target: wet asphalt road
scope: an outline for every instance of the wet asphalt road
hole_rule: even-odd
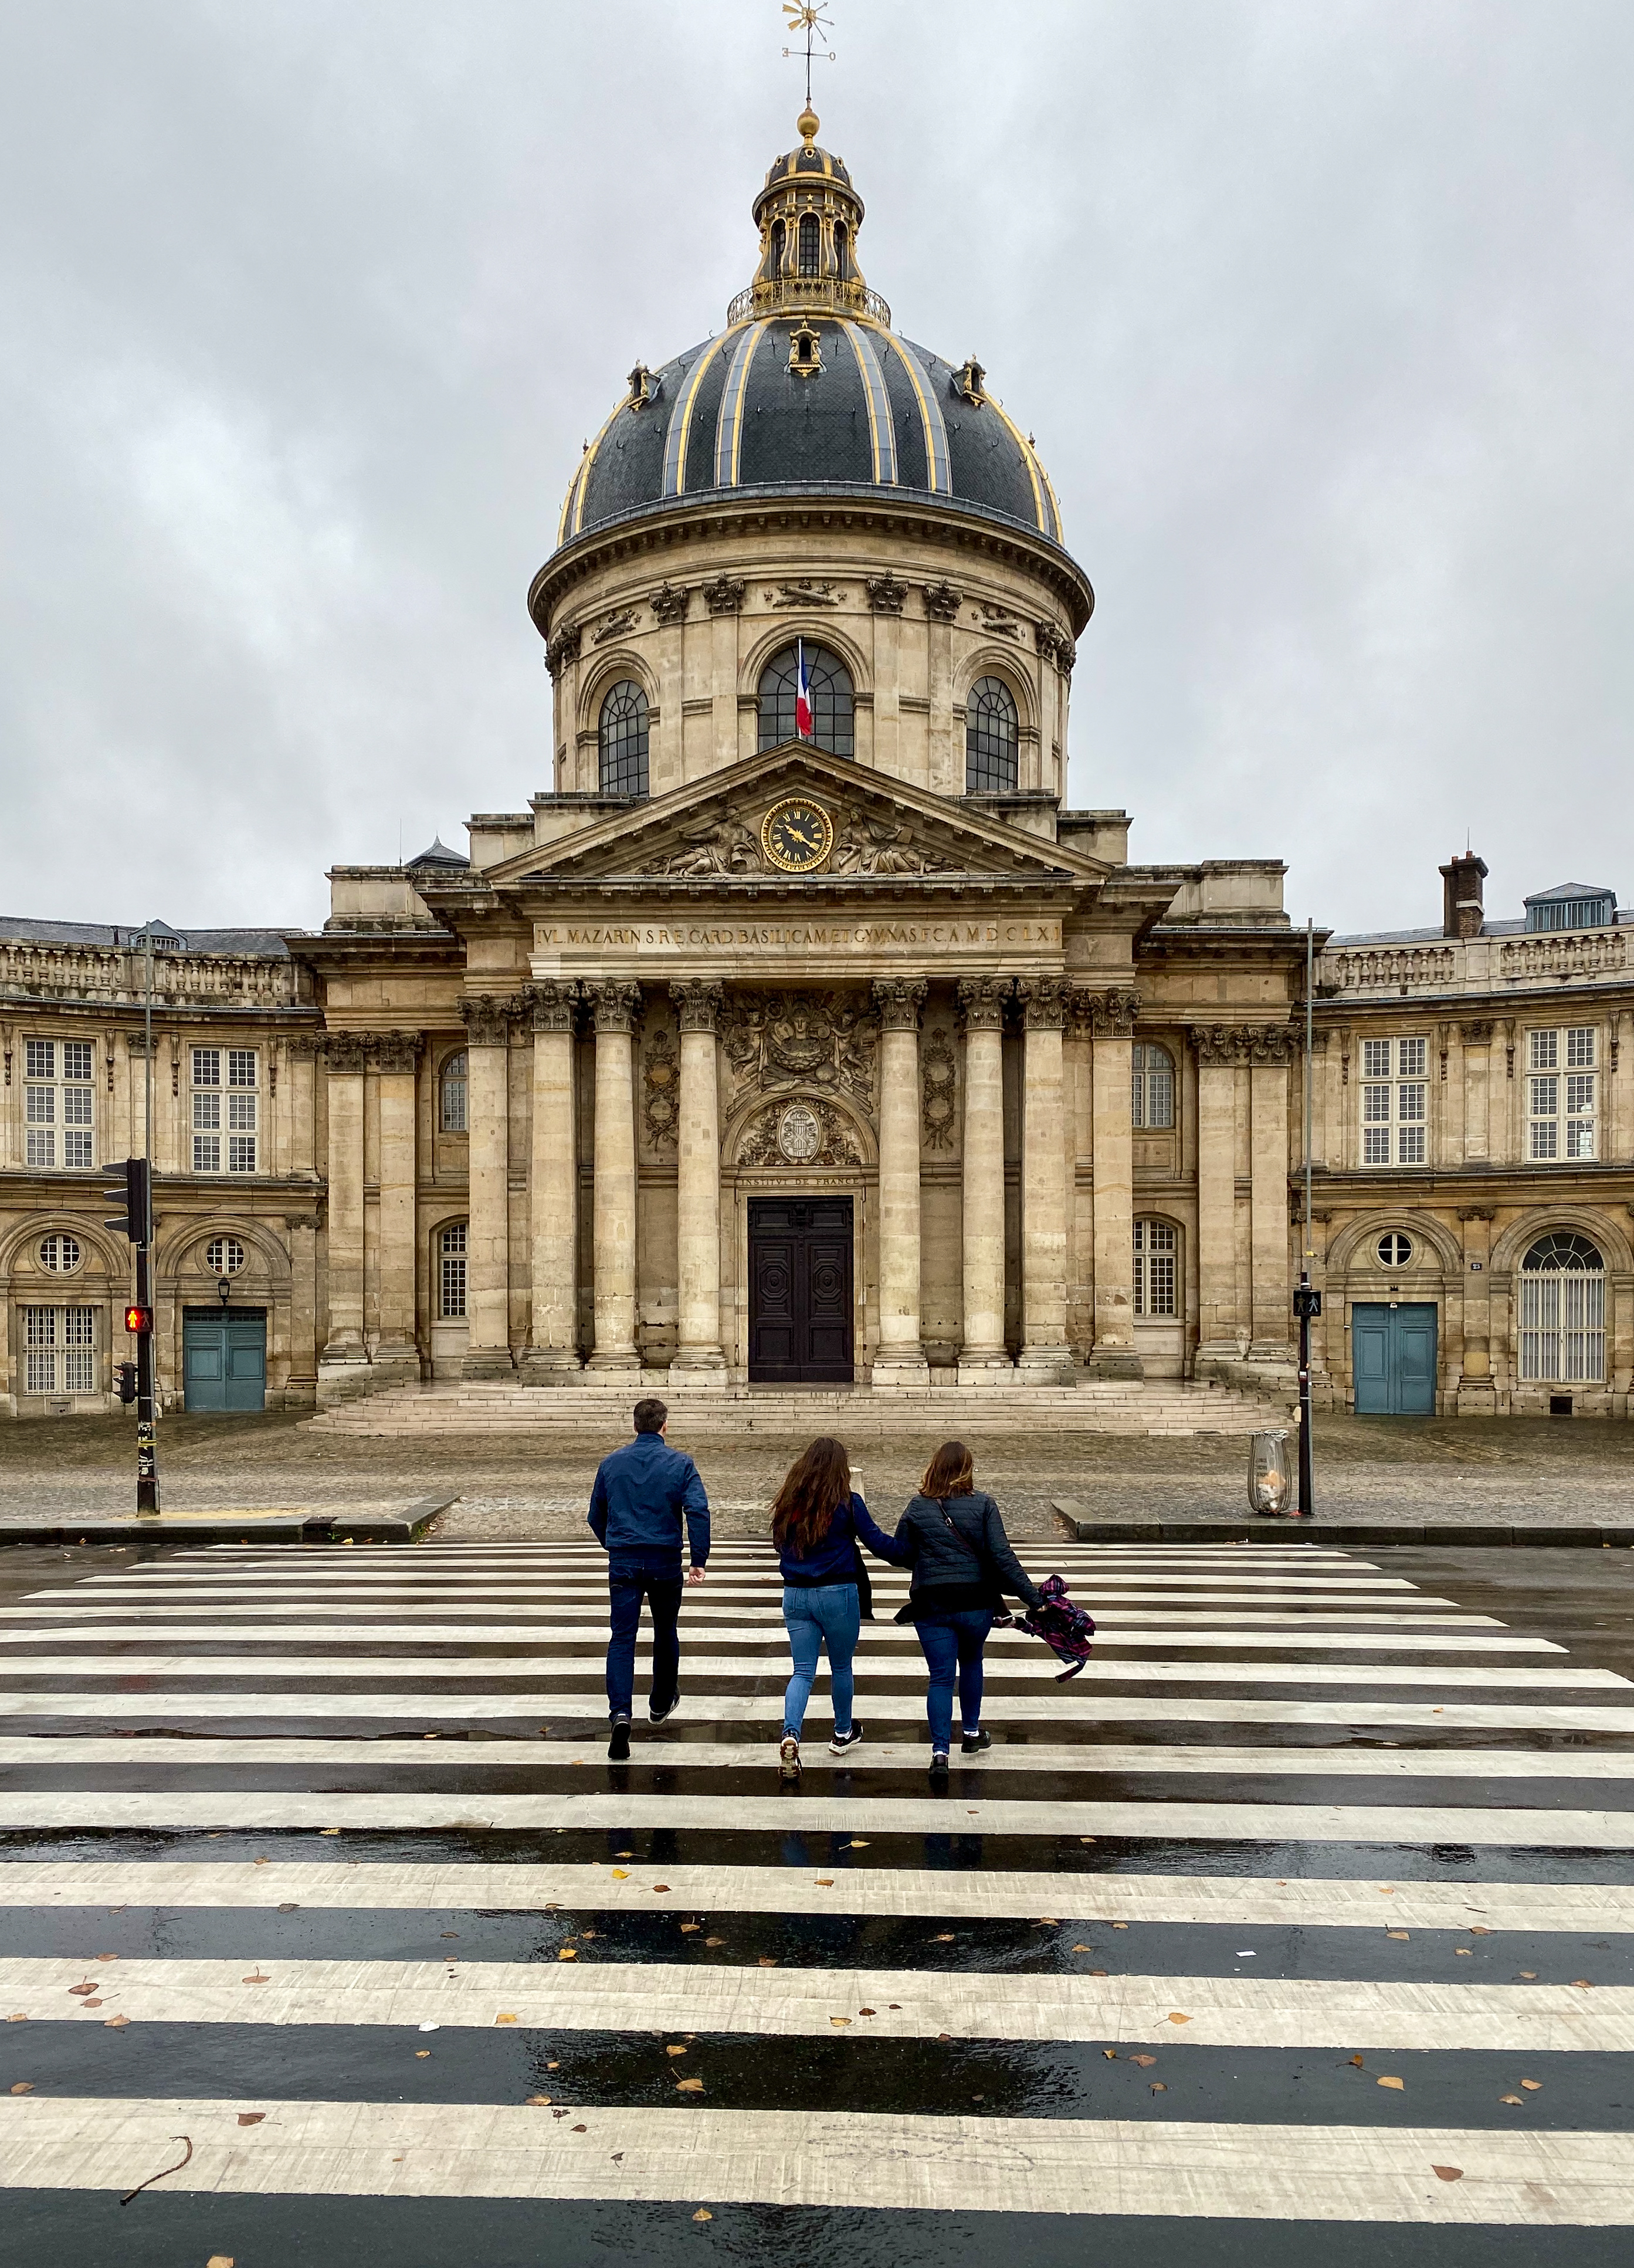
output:
[[[1318,1553],[1272,1545],[1110,1551],[1040,1543],[1024,1553],[1035,1576],[1061,1565],[1102,1626],[1092,1671],[1063,1688],[1036,1640],[997,1632],[988,1651],[990,1754],[927,1781],[921,1664],[887,1576],[857,1659],[864,1748],[828,1760],[825,1677],[808,1718],[806,1784],[780,1791],[771,1761],[787,1660],[769,1564],[749,1544],[725,1545],[687,1612],[682,1712],[617,1768],[602,1753],[600,1569],[580,1545],[188,1553],[13,1551],[0,1557],[0,2009],[8,2262],[423,2263],[719,2259],[803,2264],[1082,2260],[1101,2247],[1169,2260],[1446,2263],[1625,2260],[1634,2193],[1634,1553],[1541,1550]]]

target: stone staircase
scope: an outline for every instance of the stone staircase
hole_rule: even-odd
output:
[[[1290,1422],[1284,1405],[1219,1383],[1094,1381],[1054,1386],[802,1388],[732,1387],[703,1389],[673,1381],[666,1372],[605,1374],[589,1381],[544,1389],[505,1383],[440,1381],[394,1387],[318,1415],[304,1430],[401,1440],[451,1433],[467,1435],[600,1433],[626,1427],[630,1406],[644,1394],[659,1394],[670,1410],[672,1434],[688,1440],[797,1436],[832,1425],[850,1440],[891,1439],[908,1427],[966,1428],[983,1434],[1055,1431],[1145,1436],[1245,1435]]]

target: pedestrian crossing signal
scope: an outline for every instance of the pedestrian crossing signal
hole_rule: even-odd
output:
[[[128,1334],[140,1336],[151,1333],[153,1321],[152,1309],[149,1307],[135,1304],[126,1306],[124,1312],[124,1327]]]
[[[129,1404],[136,1401],[137,1395],[137,1366],[133,1362],[122,1362],[114,1366],[114,1391],[121,1404]]]

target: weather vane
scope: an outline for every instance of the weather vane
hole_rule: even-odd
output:
[[[835,51],[816,46],[817,38],[832,36],[833,28],[826,0],[782,0],[790,33],[798,34],[803,28],[806,35],[804,49],[786,46],[782,52],[785,58],[804,56],[806,67],[806,105],[808,112],[812,107],[812,63],[814,59],[837,60]]]

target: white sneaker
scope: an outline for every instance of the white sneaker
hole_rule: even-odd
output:
[[[785,1782],[798,1782],[803,1774],[798,1739],[791,1734],[784,1738],[780,1746],[780,1778]]]

